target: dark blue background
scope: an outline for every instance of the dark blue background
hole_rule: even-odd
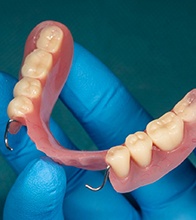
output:
[[[28,34],[35,25],[44,20],[57,20],[67,25],[71,31],[75,40],[84,46],[104,62],[122,81],[129,90],[155,118],[172,108],[175,103],[187,92],[196,86],[196,2],[193,0],[182,1],[184,0],[151,0],[147,1],[143,0],[85,0],[81,1],[77,0],[63,0],[21,1],[8,0],[0,2],[0,70],[11,74],[17,77],[20,67],[25,40]],[[57,121],[59,121],[66,132],[77,145],[90,148],[94,146],[82,129],[73,118],[69,112],[58,103],[53,114]],[[0,205],[1,211],[3,206],[5,197],[16,176],[3,158],[0,158]]]

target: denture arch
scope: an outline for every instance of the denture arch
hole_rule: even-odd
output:
[[[36,26],[32,31],[27,39],[21,71],[18,82],[14,89],[14,99],[8,104],[8,117],[21,123],[10,126],[10,132],[14,134],[18,126],[23,125],[27,126],[28,134],[36,145],[37,149],[41,151],[58,163],[90,170],[102,170],[110,166],[110,172],[109,176],[111,183],[116,191],[121,192],[129,192],[139,187],[153,182],[157,180],[180,164],[192,151],[195,147],[196,139],[196,117],[194,113],[196,98],[196,88],[190,92],[169,112],[147,125],[146,131],[133,134],[125,140],[125,144],[102,151],[75,151],[67,149],[62,146],[55,140],[48,127],[50,115],[63,86],[66,82],[71,65],[73,53],[73,39],[67,27],[60,23],[53,21],[45,21]],[[164,145],[161,141],[161,136],[164,136],[168,144]],[[142,155],[149,154],[147,159]]]

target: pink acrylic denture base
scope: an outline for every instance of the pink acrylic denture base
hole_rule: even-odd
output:
[[[51,25],[57,25],[63,32],[64,36],[60,51],[56,54],[53,55],[53,67],[46,80],[40,80],[43,87],[42,98],[37,100],[32,100],[35,107],[35,112],[28,114],[23,118],[13,118],[16,120],[27,126],[29,136],[35,143],[37,148],[58,163],[90,170],[101,170],[106,169],[107,165],[105,161],[105,157],[107,153],[107,150],[103,151],[95,151],[91,152],[83,151],[72,151],[61,146],[52,135],[48,127],[48,123],[52,109],[68,76],[72,60],[73,52],[73,42],[72,37],[68,29],[63,24],[52,21],[45,21],[36,26],[30,34],[27,40],[24,54],[24,58],[36,48],[36,40],[39,36],[40,31],[45,27]],[[195,130],[196,122],[192,123],[185,123],[184,136],[182,143],[174,150],[170,152],[166,152],[159,150],[155,145],[154,148],[151,164],[146,168],[140,168],[132,159],[131,162],[130,171],[128,177],[124,179],[118,179],[111,167],[109,176],[111,183],[116,191],[124,193],[131,191],[139,187],[153,182],[159,179],[182,162],[192,151],[195,147],[196,139],[196,132]],[[193,90],[189,93],[196,97],[196,90]],[[22,77],[20,73],[20,78]]]
[[[128,177],[124,179],[119,179],[111,169],[110,176],[110,180],[115,190],[122,193],[131,191],[140,187],[154,182],[162,177],[175,168],[185,160],[193,150],[196,145],[196,122],[194,123],[185,123],[184,128],[184,133],[183,140],[179,146],[175,150],[167,152],[162,151],[155,146],[153,146],[153,151],[151,164],[148,167],[144,168],[139,167],[133,160],[131,160],[130,171]],[[196,94],[196,90],[194,90],[195,96]]]

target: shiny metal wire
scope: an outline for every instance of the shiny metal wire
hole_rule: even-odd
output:
[[[87,188],[95,192],[96,192],[102,189],[105,185],[107,181],[109,174],[110,166],[107,166],[104,176],[103,182],[102,182],[101,186],[100,186],[96,188],[93,187],[87,184],[84,186]]]
[[[9,130],[11,123],[15,122],[20,123],[18,121],[13,119],[9,119],[6,125],[4,136],[4,140],[6,148],[11,151],[13,150],[13,148],[9,146],[8,138]]]

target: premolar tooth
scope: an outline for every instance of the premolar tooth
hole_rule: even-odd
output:
[[[148,124],[146,129],[147,133],[155,144],[159,148],[164,151],[170,151],[176,148],[181,142],[183,138],[184,123],[183,122],[181,118],[174,113],[172,112],[168,112],[158,119],[154,120]]]
[[[50,71],[52,66],[52,55],[49,53],[40,49],[36,49],[28,55],[25,59],[24,63],[21,70],[22,72],[22,76],[25,77],[25,76],[27,77],[43,79],[47,77],[47,75]]]
[[[20,117],[24,117],[25,115],[30,113],[33,112],[34,107],[33,106],[32,101],[28,98],[24,96],[18,96],[16,97],[9,103],[7,113],[8,111],[8,116],[11,118]]]
[[[63,37],[63,33],[61,29],[59,27],[55,26],[48,26],[50,27],[45,27],[40,33],[39,39],[38,39],[36,44],[37,48],[44,50],[46,50],[48,52],[54,53],[58,51],[61,45]]]
[[[125,141],[125,144],[128,148],[130,152],[131,156],[136,162],[139,166],[144,167],[148,166],[150,164],[152,156],[152,141],[150,137],[144,132],[137,132],[134,134],[132,134],[127,137]]]
[[[109,149],[106,156],[106,163],[107,163],[111,166],[115,173],[119,178],[126,178],[128,175],[130,167],[130,154],[128,148],[124,146],[117,146]]]
[[[15,85],[14,90],[14,96],[21,96],[21,95],[25,96],[29,98],[39,98],[37,97],[41,96],[41,90],[42,92],[41,84],[39,80],[27,77],[24,77]]]
[[[176,104],[173,110],[175,113],[181,117],[183,121],[190,122],[196,120],[196,110],[195,112],[196,106],[196,94],[195,90],[190,92],[189,92],[183,99]]]

